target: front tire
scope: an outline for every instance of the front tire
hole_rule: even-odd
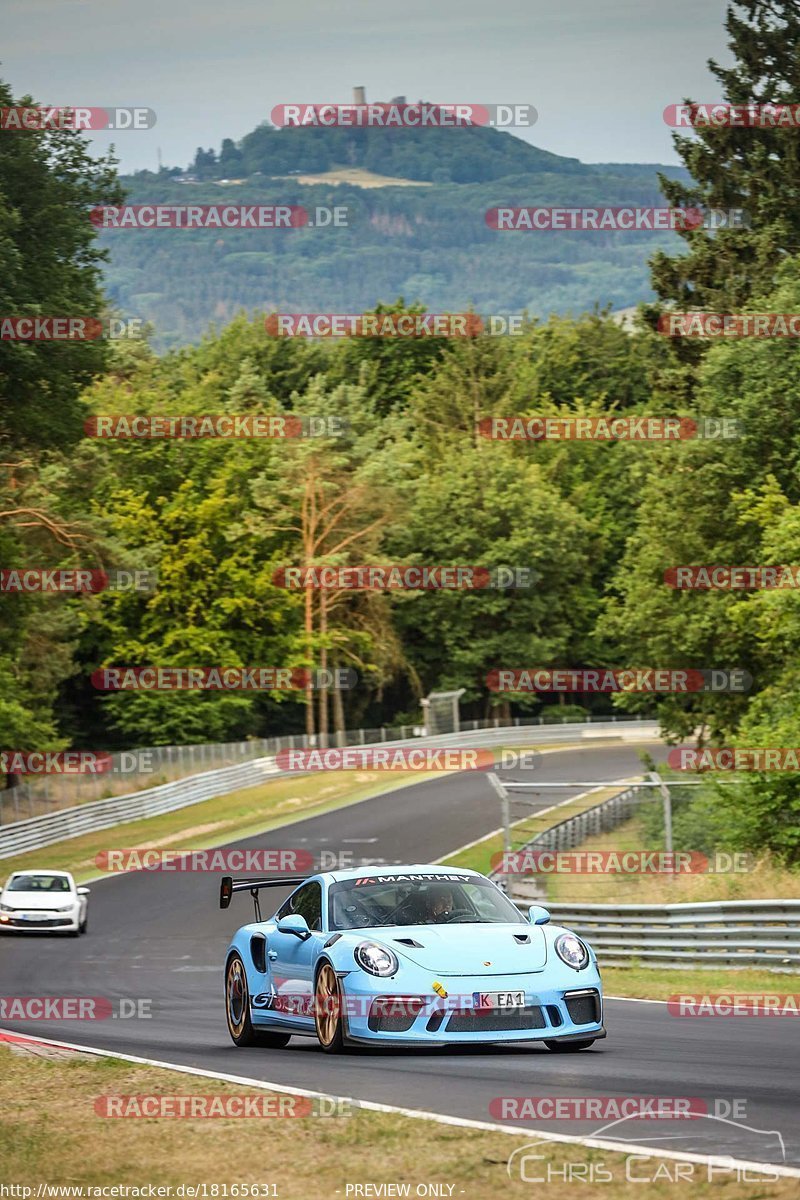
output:
[[[317,1035],[321,1049],[328,1054],[342,1053],[344,1049],[344,1029],[342,1016],[341,989],[334,968],[325,961],[317,974],[315,990],[314,1015]]]
[[[569,1053],[578,1052],[587,1049],[593,1045],[596,1039],[587,1039],[583,1040],[569,1041],[549,1040],[545,1040],[545,1046],[551,1051],[557,1053]]]
[[[229,960],[226,972],[225,995],[227,1024],[230,1035],[235,1045],[242,1047],[258,1045],[274,1048],[283,1048],[289,1043],[291,1035],[285,1033],[254,1029],[250,1016],[249,994],[243,961],[238,954],[233,954]]]

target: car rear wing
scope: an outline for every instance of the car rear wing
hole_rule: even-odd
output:
[[[256,920],[262,921],[259,897],[258,893],[262,888],[295,886],[306,881],[311,876],[285,876],[277,878],[234,879],[229,876],[223,876],[220,885],[220,909],[227,909],[232,901],[233,895],[237,892],[249,891],[254,902]]]

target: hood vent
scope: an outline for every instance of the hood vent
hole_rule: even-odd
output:
[[[514,934],[514,940],[519,944],[530,944],[530,935],[526,933],[527,934]]]
[[[417,942],[412,938],[400,938],[394,939],[397,943],[412,948],[423,948],[421,943]]]

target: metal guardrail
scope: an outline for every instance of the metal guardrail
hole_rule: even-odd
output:
[[[554,922],[565,925],[590,942],[597,954],[601,966],[631,966],[680,968],[691,967],[765,968],[779,972],[800,971],[800,900],[766,900],[670,904],[623,905],[555,903],[548,906]]]
[[[60,841],[169,812],[241,789],[255,786],[282,774],[273,759],[261,759],[187,778],[128,795],[89,803],[0,827],[0,859],[42,848]]]
[[[77,805],[146,789],[179,779],[275,755],[283,750],[317,748],[323,745],[320,735],[293,734],[226,743],[146,747],[109,754],[110,768],[99,773],[28,776],[12,787],[0,788],[0,826]],[[557,706],[552,706],[552,715],[514,719],[510,725],[503,725],[500,719],[461,721],[460,734],[472,741],[475,733],[491,737],[498,731],[507,731],[511,737],[526,736],[531,728],[547,728],[551,733],[547,740],[560,741],[578,727],[598,729],[641,723],[641,719],[624,713],[610,717],[596,717],[590,714],[581,723],[556,721]],[[364,728],[330,733],[327,740],[332,747],[354,747],[426,737],[424,726],[408,724],[391,727]]]
[[[646,789],[633,785],[596,805],[555,824],[535,837],[525,846],[525,850],[547,850],[558,851],[571,849],[581,844],[586,838],[611,831],[628,819],[643,800],[650,798]]]
[[[280,770],[274,758],[261,758],[253,761],[200,774],[127,795],[88,803],[0,827],[0,859],[51,845],[59,841],[172,811],[240,789],[257,786],[270,778],[295,777],[299,772]],[[384,743],[389,746],[464,747],[574,740],[578,737],[618,735],[623,729],[638,736],[657,735],[658,727],[653,722],[634,721],[621,726],[613,722],[595,723],[588,728],[585,723],[557,726],[558,738],[553,737],[554,726],[526,727],[505,727]]]

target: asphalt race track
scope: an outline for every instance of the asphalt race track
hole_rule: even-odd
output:
[[[619,1138],[639,1145],[777,1163],[784,1161],[776,1131],[783,1137],[787,1165],[800,1166],[800,1031],[790,1018],[671,1018],[665,1004],[610,1000],[606,1005],[607,1040],[578,1055],[555,1055],[543,1048],[358,1050],[341,1057],[323,1055],[312,1039],[296,1038],[284,1050],[240,1050],[230,1043],[224,1017],[222,967],[229,934],[252,916],[250,897],[237,897],[225,913],[217,904],[219,875],[143,872],[103,879],[92,885],[88,935],[79,939],[12,934],[0,936],[0,996],[95,996],[151,999],[152,1019],[2,1022],[3,1028],[342,1096],[491,1122],[490,1101],[499,1096],[701,1097],[713,1114],[716,1101],[745,1101],[746,1115],[721,1111],[736,1120],[630,1121],[600,1133],[605,1120],[531,1122],[532,1128]],[[349,849],[356,857],[427,863],[499,826],[498,802],[483,773],[466,773],[410,787],[287,826],[239,844],[255,848],[303,846],[314,851]],[[606,742],[544,755],[535,778],[543,780],[613,780],[638,773],[640,748],[664,756],[660,744]],[[566,798],[569,791],[542,791],[541,808]],[[286,893],[276,888],[275,908]],[[791,990],[777,981],[775,991]]]

